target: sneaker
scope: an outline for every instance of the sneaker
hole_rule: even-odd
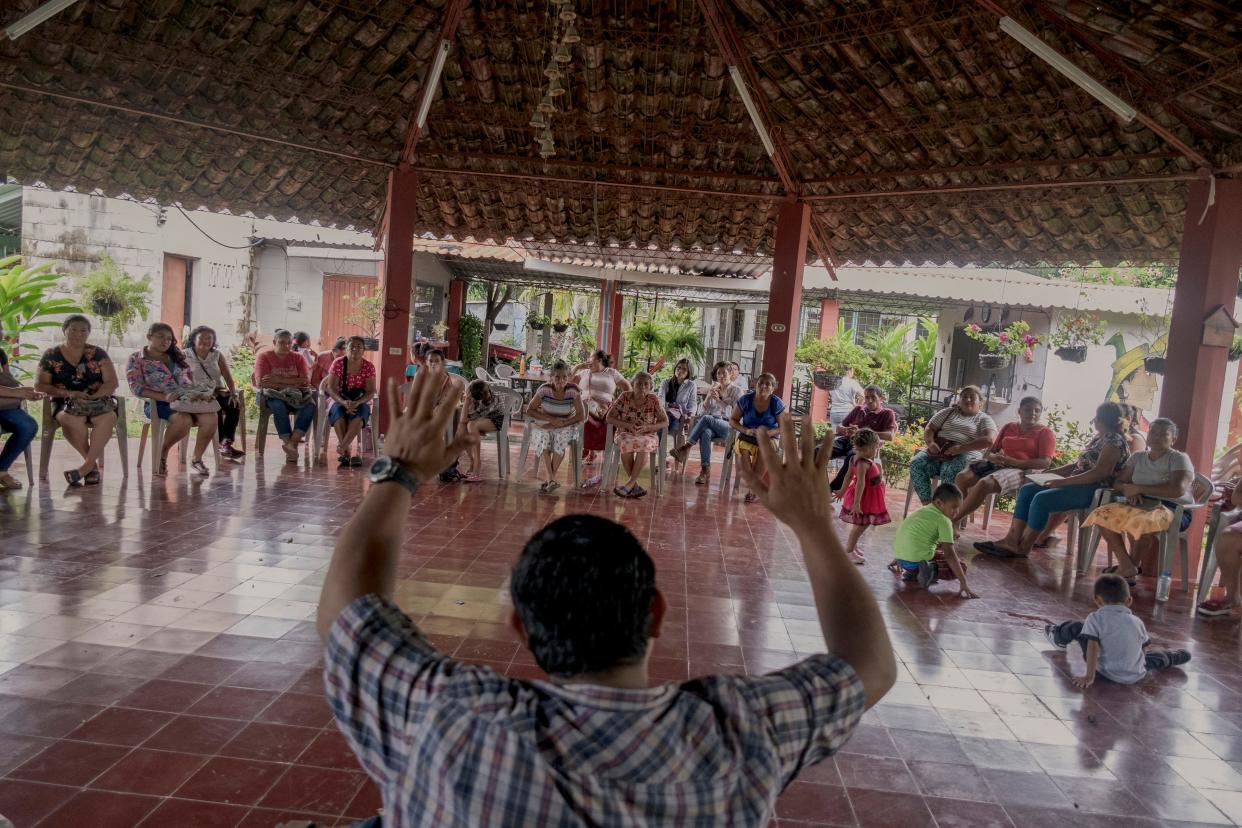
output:
[[[1170,666],[1180,666],[1188,663],[1191,659],[1191,655],[1188,650],[1181,649],[1168,651],[1170,659]]]
[[[678,465],[684,465],[692,446],[690,443],[685,443],[681,447],[673,449],[670,453]]]
[[[1061,649],[1065,649],[1067,645],[1059,642],[1057,635],[1058,625],[1052,624],[1045,624],[1044,631],[1046,638],[1052,645]]]
[[[222,441],[218,447],[218,454],[227,459],[232,459],[234,451],[232,445],[232,441]]]
[[[710,480],[710,474],[707,468],[703,468],[694,481],[696,485],[707,485]]]
[[[202,460],[193,460],[190,465],[192,472],[202,477],[206,477],[210,476],[210,471]]]
[[[1207,617],[1217,617],[1231,615],[1235,606],[1227,603],[1222,599],[1213,599],[1204,602],[1197,607],[1197,614]]]
[[[917,576],[917,581],[920,586],[927,589],[938,581],[938,568],[934,562],[930,561],[921,561],[919,565]]]

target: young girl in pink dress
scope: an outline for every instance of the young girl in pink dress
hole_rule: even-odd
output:
[[[852,438],[854,453],[842,498],[841,521],[852,525],[846,546],[847,553],[853,562],[860,565],[865,564],[865,558],[856,548],[863,533],[868,527],[890,523],[891,519],[886,507],[886,493],[879,456],[881,442],[876,432],[867,428],[861,428]]]

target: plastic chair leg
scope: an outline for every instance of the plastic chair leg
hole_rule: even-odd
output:
[[[521,479],[524,477],[530,448],[531,432],[532,426],[529,422],[523,423],[523,433],[520,445],[519,458],[519,464],[516,478]]]
[[[1216,555],[1213,547],[1209,545],[1204,555],[1199,576],[1196,599],[1196,604],[1202,603],[1209,598],[1218,567]]]
[[[139,448],[136,463],[140,468],[144,459],[148,437],[150,430],[150,422],[144,422],[141,430]]]

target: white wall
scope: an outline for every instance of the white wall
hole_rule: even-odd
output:
[[[264,246],[256,254],[255,260],[258,271],[256,282],[256,329],[267,335],[277,328],[307,332],[315,343],[319,339],[322,322],[323,278],[326,274],[378,277],[378,261],[331,255],[298,255],[301,251],[295,249],[288,257],[280,248]]]

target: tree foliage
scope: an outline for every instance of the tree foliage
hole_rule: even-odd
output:
[[[475,314],[467,313],[461,316],[458,321],[458,343],[464,372],[467,377],[472,377],[476,367],[481,366],[483,323]]]
[[[1060,279],[1081,283],[1130,286],[1161,289],[1173,289],[1177,275],[1177,266],[1170,264],[1156,264],[1112,267],[1094,263],[1086,266],[1062,266],[1038,268],[1036,272],[1040,277]]]

